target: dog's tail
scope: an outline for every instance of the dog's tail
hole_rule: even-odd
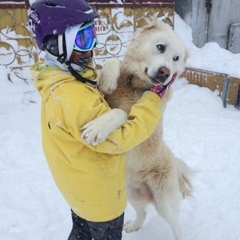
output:
[[[182,195],[183,199],[184,198],[192,196],[193,188],[192,184],[191,183],[190,178],[193,173],[193,170],[192,170],[188,167],[186,163],[185,163],[180,159],[178,159],[178,174],[179,186],[179,190]]]

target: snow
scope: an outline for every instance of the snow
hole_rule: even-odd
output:
[[[25,4],[25,1],[17,1],[19,2],[13,1],[2,1],[1,3],[0,1],[0,5],[3,4]]]
[[[196,171],[193,181],[194,189],[194,197],[182,202],[180,218],[180,223],[185,240],[240,240],[239,220],[240,212],[240,125],[240,112],[232,106],[222,107],[222,102],[217,93],[188,83],[186,79],[182,78],[173,85],[173,96],[168,104],[164,117],[164,138],[177,157],[181,158]],[[32,85],[23,84],[17,81],[13,84],[2,78],[0,84],[0,214],[0,238],[6,240],[66,240],[71,228],[70,210],[54,183],[44,157],[41,146],[40,115],[40,97]],[[188,65],[215,71],[220,70],[239,77],[239,54],[233,54],[221,48],[215,43],[208,43],[203,48],[199,49],[192,44],[191,30],[179,17],[175,15],[175,31],[180,34],[190,50],[191,56]],[[170,227],[162,218],[158,216],[151,205],[148,209],[148,217],[142,228],[138,231],[130,234],[123,233],[123,240],[174,240]],[[125,222],[134,218],[134,210],[128,205],[125,214]]]

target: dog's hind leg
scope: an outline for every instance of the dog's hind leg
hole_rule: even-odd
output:
[[[172,229],[176,240],[183,240],[181,231],[179,225],[178,221],[179,213],[179,199],[176,197],[172,195],[175,193],[171,193],[168,197],[165,192],[165,194],[159,193],[161,194],[156,193],[154,197],[155,197],[155,204],[154,204],[156,209],[159,214],[160,215],[168,222]]]
[[[136,213],[136,217],[134,221],[133,222],[129,222],[124,225],[124,230],[127,232],[131,232],[136,231],[141,227],[144,222],[145,221],[147,212],[146,211],[146,207],[152,200],[152,196],[148,186],[147,185],[142,183],[141,185],[138,185],[138,183],[136,188],[130,188],[132,187],[128,185],[128,199],[130,203],[134,209]]]
[[[130,221],[124,224],[124,230],[129,233],[130,232],[136,231],[141,227],[144,222],[146,218],[146,204],[142,203],[144,202],[136,201],[132,201],[130,202],[136,213],[136,217],[134,221]]]

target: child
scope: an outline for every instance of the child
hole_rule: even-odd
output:
[[[30,6],[29,17],[29,23],[38,47],[46,53],[45,61],[31,66],[31,72],[35,81],[35,85],[42,98],[41,114],[42,142],[45,155],[50,169],[57,186],[71,208],[72,213],[73,227],[68,240],[75,240],[79,239],[86,240],[120,240],[122,236],[123,218],[127,200],[126,195],[125,170],[125,153],[151,136],[161,116],[160,107],[163,94],[159,95],[151,91],[147,91],[138,102],[132,108],[130,115],[135,117],[110,135],[108,139],[95,146],[88,144],[81,138],[80,130],[86,123],[111,110],[103,96],[96,88],[97,71],[91,65],[94,48],[97,42],[93,19],[99,17],[84,0],[38,0]]]

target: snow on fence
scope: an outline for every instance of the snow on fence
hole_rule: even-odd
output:
[[[9,8],[7,9],[12,8],[28,8],[29,6],[29,1],[27,0],[1,0],[0,3],[0,8],[5,8],[5,9]]]

